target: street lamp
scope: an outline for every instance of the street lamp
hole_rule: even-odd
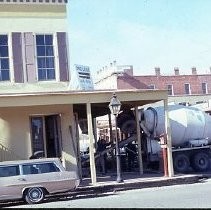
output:
[[[121,177],[121,168],[120,155],[118,143],[117,126],[117,116],[119,113],[121,106],[121,104],[117,97],[115,93],[114,92],[110,102],[109,107],[109,108],[111,112],[115,117],[115,130],[116,146],[116,157],[117,173],[117,181],[118,183],[123,182],[123,179]]]

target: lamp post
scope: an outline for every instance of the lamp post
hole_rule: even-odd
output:
[[[117,127],[117,117],[119,113],[121,106],[121,104],[117,97],[115,93],[114,92],[110,102],[109,107],[109,108],[111,112],[115,117],[115,130],[116,146],[116,157],[117,173],[117,181],[118,183],[123,182],[123,180],[121,176],[121,168],[120,155],[118,142]]]

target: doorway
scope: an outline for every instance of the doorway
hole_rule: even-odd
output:
[[[32,147],[32,154],[37,154],[35,153],[43,154],[39,156],[41,156],[50,158],[51,157],[61,157],[61,145],[60,124],[60,116],[58,115],[49,115],[47,116],[35,116],[31,117],[31,127]]]

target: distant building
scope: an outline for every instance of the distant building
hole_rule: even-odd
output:
[[[169,97],[169,102],[181,103],[186,104],[194,104],[201,103],[207,101],[211,98],[211,72],[207,74],[197,74],[197,70],[194,66],[192,69],[192,73],[185,75],[181,75],[178,67],[174,68],[174,75],[162,75],[159,67],[155,68],[155,75],[145,75],[133,76],[133,66],[131,65],[122,66],[116,65],[116,62],[107,67],[103,68],[97,72],[97,79],[95,84],[95,88],[98,89],[104,88],[111,89],[167,89]]]
[[[95,89],[142,89],[147,89],[147,85],[139,81],[137,81],[133,75],[133,66],[131,65],[117,65],[116,61],[112,61],[114,62],[109,65],[110,66],[106,66],[99,70],[97,73],[95,84]]]

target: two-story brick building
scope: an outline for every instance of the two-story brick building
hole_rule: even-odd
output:
[[[210,100],[211,88],[211,73],[197,74],[197,69],[194,67],[191,69],[189,74],[180,74],[179,68],[174,68],[174,72],[170,75],[162,74],[160,67],[155,67],[155,75],[141,75],[135,76],[133,73],[133,65],[116,65],[116,60],[108,66],[104,67],[99,71],[97,73],[97,79],[95,83],[96,89],[109,88],[114,87],[118,89],[167,89],[169,97],[168,100],[169,102],[180,103],[185,103],[194,104],[202,102],[206,102]]]

